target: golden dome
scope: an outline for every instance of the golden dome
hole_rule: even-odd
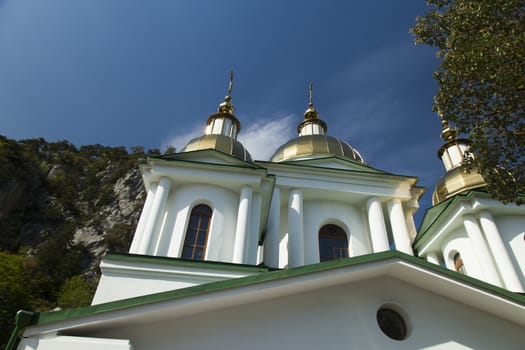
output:
[[[467,171],[466,166],[459,166],[448,171],[439,181],[433,193],[432,200],[433,205],[436,205],[448,198],[449,198],[459,193],[481,187],[485,186],[486,184],[482,176],[478,172],[476,168]]]
[[[319,112],[314,108],[312,94],[313,83],[309,83],[309,99],[308,108],[305,112],[303,121],[299,124],[297,129],[299,137],[295,138],[278,148],[270,159],[273,162],[318,158],[332,156],[337,156],[347,158],[357,162],[364,163],[363,159],[359,153],[347,143],[337,138],[326,135],[327,127],[326,123],[319,118]]]
[[[204,135],[190,140],[181,152],[186,152],[209,149],[214,149],[232,156],[247,162],[253,162],[250,154],[240,142],[230,137],[217,134],[213,134],[209,135]]]
[[[278,149],[269,160],[273,162],[277,162],[329,156],[339,156],[363,163],[364,161],[360,154],[352,147],[347,143],[334,137],[323,135],[315,134],[313,135],[306,135],[300,136],[289,141]]]

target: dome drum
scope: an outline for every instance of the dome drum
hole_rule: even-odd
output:
[[[225,134],[223,130],[226,121],[230,121],[231,125],[233,126],[233,130],[226,130],[227,134],[236,135],[240,132],[241,128],[240,121],[233,115],[226,112],[218,112],[211,115],[208,119],[206,123],[207,127],[206,128],[210,127],[210,134]],[[217,128],[214,124],[218,125],[217,121],[222,121],[222,124],[219,128],[222,130],[214,130]]]
[[[312,135],[319,134],[323,135],[326,134],[327,129],[327,125],[323,120],[317,119],[305,119],[298,125],[297,130],[298,134],[302,136],[305,135]]]

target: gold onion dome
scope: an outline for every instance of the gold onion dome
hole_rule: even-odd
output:
[[[325,157],[330,156],[337,156],[347,158],[364,164],[364,161],[359,152],[347,143],[335,137],[326,135],[327,129],[327,124],[319,118],[319,112],[315,109],[312,99],[312,91],[313,83],[309,84],[309,102],[308,107],[304,114],[304,120],[300,122],[297,128],[299,136],[280,146],[270,159],[270,161],[275,162],[299,160]]]
[[[449,126],[448,121],[442,118],[442,128],[441,137],[446,143],[438,150],[438,156],[442,161],[447,171],[445,175],[440,178],[432,195],[432,204],[436,205],[449,198],[457,194],[477,188],[486,186],[484,179],[478,172],[476,167],[469,169],[465,163],[467,153],[470,158],[474,156],[468,151],[471,141],[467,139],[456,139],[456,129]]]
[[[233,86],[233,70],[230,73],[230,80],[228,88],[228,93],[218,108],[218,111],[210,116],[207,121],[204,135],[190,140],[187,145],[183,148],[181,152],[185,152],[209,149],[213,149],[233,156],[244,161],[253,162],[252,157],[242,144],[237,139],[237,135],[240,131],[241,127],[240,121],[234,115],[235,110],[232,103],[231,93]]]

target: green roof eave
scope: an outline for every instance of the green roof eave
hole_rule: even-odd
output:
[[[350,159],[346,159],[342,157],[336,156],[330,156],[326,157],[321,157],[313,159],[298,160],[284,161],[279,162],[263,161],[257,160],[256,163],[279,164],[284,164],[289,165],[311,167],[318,168],[335,169],[331,168],[313,165],[309,165],[308,163],[313,163],[318,162],[323,160],[336,159],[341,161],[345,163],[350,163],[355,166],[363,170],[352,170],[338,169],[340,170],[372,173],[390,174],[386,172],[375,168],[369,165],[361,163]]]
[[[469,199],[476,193],[489,193],[483,189],[474,189],[468,191],[464,193],[459,193],[430,208],[426,210],[418,230],[418,233],[413,243],[414,248],[418,242],[428,233],[433,226],[439,222],[441,218],[453,208],[455,204],[462,199]]]
[[[278,162],[260,161],[256,161],[256,163],[274,165],[281,165],[298,167],[302,167],[310,169],[321,169],[340,172],[349,172],[367,174],[382,175],[397,178],[409,179],[413,179],[415,184],[419,179],[419,177],[413,176],[400,175],[387,172],[377,169],[367,165],[361,164],[355,161],[345,159],[341,157],[325,157],[321,159],[330,159],[330,158],[342,160],[342,161],[352,163],[352,164],[362,168],[362,170],[344,169],[325,167],[306,164],[302,162],[307,162],[312,160],[298,161],[286,161]],[[317,160],[322,158],[318,158]]]
[[[169,155],[151,156],[148,157],[148,160],[158,160],[168,162],[180,162],[192,164],[208,164],[227,167],[243,168],[248,169],[265,169],[259,166],[254,163],[249,163],[234,157],[232,155],[213,149],[207,149],[205,150],[201,150],[170,154]],[[213,153],[213,152],[217,153],[228,158],[232,160],[232,164],[208,163],[189,160],[180,158],[185,158],[189,155],[195,155],[209,153]]]
[[[274,270],[272,268],[260,265],[254,266],[256,265],[239,264],[222,262],[208,261],[202,261],[188,260],[179,258],[152,256],[135,254],[115,253],[108,253],[104,259],[118,261],[158,264],[172,266],[188,267],[210,269],[244,272],[262,273]]]
[[[377,253],[320,263],[284,270],[279,270],[245,277],[213,282],[181,289],[131,298],[75,309],[71,309],[41,313],[33,320],[33,325],[40,325],[114,311],[140,306],[147,304],[177,299],[246,286],[255,284],[322,272],[329,270],[369,263],[396,259],[408,262],[463,282],[480,289],[521,304],[525,306],[525,296],[500,288],[430,263],[425,260],[396,251],[387,251],[385,252]]]

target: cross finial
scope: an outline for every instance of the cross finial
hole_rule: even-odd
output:
[[[448,120],[444,118],[443,114],[439,112],[438,114],[441,119],[442,128],[441,137],[444,141],[448,142],[454,140],[456,137],[456,130],[449,125]]]
[[[228,96],[231,97],[231,93],[233,86],[234,71],[232,69],[230,72],[230,79],[228,89]]]
[[[313,105],[312,91],[313,87],[313,83],[311,81],[309,84],[309,107],[312,107]]]

